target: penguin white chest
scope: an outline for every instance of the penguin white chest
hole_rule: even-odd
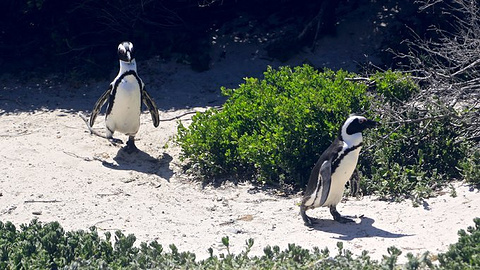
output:
[[[140,86],[134,75],[129,75],[124,77],[117,87],[113,102],[113,105],[109,114],[106,119],[106,124],[109,129],[113,131],[118,131],[127,135],[134,135],[138,132],[140,124],[141,104],[141,91]]]
[[[357,147],[357,148],[343,156],[331,176],[331,184],[327,199],[324,204],[324,206],[337,205],[342,199],[346,182],[350,179],[356,167],[361,147]]]

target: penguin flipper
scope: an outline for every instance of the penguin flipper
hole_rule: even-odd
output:
[[[160,121],[159,118],[159,114],[158,109],[155,103],[146,90],[145,87],[143,87],[142,92],[142,100],[148,109],[151,115],[154,127],[158,127]]]
[[[320,168],[317,181],[320,181],[321,185],[321,197],[320,204],[322,207],[326,201],[328,197],[330,191],[331,181],[331,164],[332,164],[330,160],[325,160],[322,164]]]
[[[95,104],[91,114],[89,123],[90,127],[92,127],[98,114],[102,107],[105,103],[110,95],[113,88],[111,84],[110,86],[102,95],[97,101]]]

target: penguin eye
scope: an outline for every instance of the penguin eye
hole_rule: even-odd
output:
[[[362,124],[364,123],[366,119],[362,118],[359,118],[359,123]]]

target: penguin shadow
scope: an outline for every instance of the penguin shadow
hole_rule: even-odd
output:
[[[173,172],[170,168],[169,164],[174,159],[168,153],[164,153],[157,158],[153,157],[147,153],[139,149],[132,153],[128,153],[123,147],[118,150],[117,155],[113,159],[117,164],[106,161],[102,161],[102,165],[109,168],[117,170],[130,170],[139,172],[147,174],[154,174],[169,181],[172,176],[173,176]]]
[[[332,237],[336,239],[348,241],[358,238],[378,237],[387,238],[399,238],[413,235],[405,234],[391,233],[391,232],[378,228],[373,225],[375,221],[374,219],[362,216],[364,217],[360,217],[360,223],[341,224],[336,221],[332,220],[317,219],[313,225],[313,229],[329,233],[338,234],[338,237]]]

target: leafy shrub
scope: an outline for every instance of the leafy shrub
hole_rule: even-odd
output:
[[[377,72],[369,78],[375,82],[375,93],[384,95],[387,101],[394,104],[395,103],[408,101],[414,94],[418,92],[419,87],[411,77],[404,73],[396,71],[388,70],[384,72]]]
[[[105,233],[106,239],[99,238],[96,229],[92,227],[89,232],[81,231],[65,232],[58,222],[47,223],[43,225],[34,219],[29,225],[21,225],[18,231],[11,222],[0,223],[0,269],[174,269],[327,269],[362,269],[366,270],[387,269],[398,269],[397,260],[402,252],[394,247],[388,248],[388,255],[383,256],[382,262],[371,260],[366,250],[359,256],[354,256],[352,252],[344,249],[341,242],[337,243],[338,254],[334,256],[326,249],[313,248],[312,250],[306,249],[294,244],[289,244],[286,250],[282,250],[277,246],[265,246],[263,256],[248,256],[254,243],[253,239],[246,240],[246,249],[238,254],[230,254],[229,249],[229,237],[222,237],[222,243],[227,249],[227,254],[213,255],[213,251],[210,247],[210,257],[201,261],[195,261],[195,254],[188,252],[179,252],[175,245],[170,245],[170,252],[165,251],[162,246],[155,241],[148,244],[142,242],[139,247],[134,247],[135,235],[124,236],[120,231],[115,232],[114,241],[110,241],[111,233]],[[414,265],[405,269],[417,269],[432,265],[426,256],[416,257],[411,254],[406,254],[409,260],[407,265]],[[476,257],[473,252],[466,256]]]
[[[0,223],[0,269],[140,269],[172,269],[179,265],[189,265],[195,261],[195,255],[187,252],[181,254],[174,245],[170,245],[171,253],[164,252],[163,247],[155,241],[149,244],[141,243],[139,248],[134,246],[136,239],[132,234],[126,236],[119,231],[115,232],[113,247],[110,232],[105,233],[105,239],[100,238],[94,226],[87,232],[83,231],[65,232],[58,222],[47,223],[43,225],[35,219],[28,225],[21,225],[19,230],[10,222]]]
[[[471,151],[468,151],[468,155],[467,156],[460,164],[462,175],[466,181],[477,186],[480,186],[480,149],[474,147],[473,146]]]
[[[265,246],[263,256],[250,256],[249,252],[254,244],[254,239],[247,240],[245,250],[238,254],[231,254],[229,250],[229,237],[223,237],[222,242],[226,249],[228,254],[213,255],[213,249],[209,249],[210,257],[204,260],[196,261],[194,252],[179,252],[175,245],[169,245],[170,251],[164,250],[162,246],[155,241],[148,244],[143,242],[138,247],[134,246],[135,235],[124,236],[120,231],[115,232],[115,236],[112,242],[110,233],[105,233],[105,239],[100,238],[94,226],[88,231],[79,231],[65,232],[58,222],[42,224],[36,220],[27,225],[21,225],[19,230],[10,222],[0,222],[0,269],[7,269],[192,269],[348,269],[362,269],[366,270],[389,269],[479,269],[480,262],[480,218],[474,219],[475,226],[467,228],[467,232],[460,229],[458,242],[450,246],[447,252],[438,255],[440,266],[433,265],[428,252],[416,257],[410,253],[406,254],[407,261],[402,267],[396,263],[402,253],[398,248],[392,247],[387,249],[388,254],[384,255],[381,261],[372,260],[365,250],[360,256],[354,256],[352,252],[344,249],[341,242],[337,242],[338,254],[333,256],[328,249],[313,248],[312,250],[306,249],[294,244],[289,244],[285,250],[281,250],[278,246]]]
[[[457,144],[455,140],[460,134],[458,129],[447,119],[399,125],[396,130],[393,126],[385,125],[366,137],[366,145],[375,145],[368,151],[363,152],[360,164],[362,174],[361,187],[367,193],[376,193],[385,197],[410,197],[417,200],[431,195],[434,190],[439,188],[452,179],[457,179],[461,177],[459,167],[467,155],[465,145]]]
[[[266,183],[296,184],[305,185],[313,165],[319,156],[337,134],[339,127],[351,112],[363,112],[368,107],[369,99],[366,93],[366,85],[349,81],[344,79],[355,75],[344,71],[334,72],[330,70],[319,72],[307,65],[292,69],[285,66],[277,70],[269,67],[264,74],[264,79],[248,78],[236,89],[221,89],[229,97],[222,110],[210,109],[204,113],[195,115],[190,126],[179,125],[177,141],[182,148],[182,157],[189,159],[190,164],[194,164],[204,176],[238,175]]]
[[[375,193],[385,198],[412,198],[416,202],[427,197],[453,179],[464,177],[472,183],[478,183],[480,174],[480,153],[468,150],[471,145],[459,141],[463,134],[462,125],[452,117],[443,117],[445,113],[434,108],[416,107],[409,103],[420,88],[407,73],[388,71],[374,74],[370,79],[376,86],[367,93],[367,85],[349,78],[356,76],[342,71],[334,72],[330,70],[319,72],[308,66],[292,69],[285,67],[275,70],[269,67],[262,80],[249,78],[237,89],[221,89],[229,97],[222,110],[212,109],[203,114],[197,114],[188,128],[180,124],[177,141],[182,148],[182,155],[205,177],[228,175],[242,176],[265,183],[293,184],[303,188],[315,161],[336,135],[339,127],[350,112],[364,111],[366,115],[381,117],[381,126],[365,135],[365,146],[360,160],[359,173],[364,194]],[[394,123],[398,118],[415,120]],[[425,121],[414,121],[421,118]]]
[[[368,147],[364,150],[360,159],[361,187],[366,194],[375,193],[383,197],[399,199],[410,197],[417,203],[423,198],[431,196],[434,191],[453,179],[459,179],[463,174],[471,179],[478,175],[475,157],[469,158],[468,143],[458,141],[464,135],[462,128],[452,115],[426,105],[420,106],[411,105],[413,98],[419,91],[419,87],[408,75],[398,72],[388,71],[374,74],[371,79],[375,81],[375,93],[376,97],[372,102],[372,114],[382,115],[382,125],[365,137],[365,143]],[[397,122],[398,118],[408,119],[404,122]],[[426,119],[423,121],[415,121],[418,119]]]
[[[473,226],[475,227],[469,226],[466,233],[465,230],[461,230],[457,233],[460,235],[458,242],[450,246],[447,252],[439,255],[440,264],[443,268],[448,269],[480,269],[480,218],[475,218],[474,221],[475,225]]]
[[[476,166],[474,158],[469,158],[472,151],[467,150],[473,145],[458,139],[463,137],[462,125],[452,114],[429,107],[416,107],[408,103],[418,90],[418,86],[408,79],[395,79],[391,77],[402,73],[385,72],[385,77],[394,87],[385,87],[376,80],[376,86],[380,85],[382,89],[376,89],[389,102],[383,102],[382,98],[377,99],[372,106],[377,112],[388,112],[383,114],[383,124],[365,138],[367,145],[372,145],[368,150],[363,152],[360,164],[362,174],[361,187],[368,194],[375,193],[384,197],[399,199],[407,197],[414,199],[415,203],[424,198],[431,196],[434,191],[442,187],[450,181],[461,178],[462,174],[471,178],[475,178]],[[392,115],[408,120],[404,122],[397,123]],[[385,93],[402,93],[390,98]],[[420,122],[415,119],[426,119]],[[374,77],[379,78],[378,72]]]

